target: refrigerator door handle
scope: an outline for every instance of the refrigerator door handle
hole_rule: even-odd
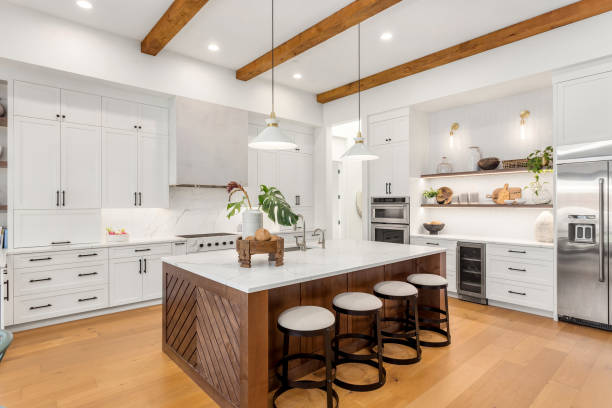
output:
[[[604,196],[604,178],[599,178],[599,230],[600,228],[599,237],[599,282],[605,282],[605,274],[604,251],[604,244],[605,228],[604,215],[605,217],[604,209],[605,205]]]

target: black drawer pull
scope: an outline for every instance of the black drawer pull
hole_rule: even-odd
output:
[[[79,254],[78,257],[89,257],[96,256],[99,254],[97,253],[91,253],[89,254]]]
[[[83,302],[88,301],[97,300],[98,298],[99,297],[95,296],[93,297],[78,299],[78,302]]]
[[[508,270],[513,271],[526,272],[526,269],[515,268],[509,267],[508,266]]]
[[[90,276],[93,276],[98,274],[98,272],[93,272],[89,273],[80,273],[79,272],[78,277]]]
[[[34,279],[29,280],[30,284],[31,283],[46,281],[50,281],[53,279],[50,277],[46,277],[48,278]]]
[[[523,250],[508,250],[509,253],[515,253],[522,254],[526,254],[527,252]]]
[[[185,245],[185,242],[178,242],[174,244],[175,246],[184,245]]]
[[[439,246],[439,243],[426,242],[426,245],[437,246]]]
[[[524,296],[526,296],[526,293],[524,292],[518,292],[510,290],[508,290],[508,293],[513,294]]]
[[[32,306],[28,309],[30,310],[34,310],[38,309],[47,308],[53,306],[50,304],[46,304],[48,305],[36,306]]]
[[[72,242],[70,241],[54,241],[50,243],[52,244],[50,245],[60,245],[69,244]]]
[[[47,257],[43,258],[33,258],[28,261],[32,262],[43,261],[52,260],[52,258],[50,257]]]
[[[136,249],[135,252],[144,252],[151,251],[151,249],[149,248],[145,249]]]

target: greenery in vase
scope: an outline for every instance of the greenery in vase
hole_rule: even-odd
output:
[[[291,206],[288,204],[283,195],[276,187],[260,185],[261,193],[258,197],[260,208],[265,212],[272,221],[284,226],[291,226],[296,224],[298,220],[298,216],[291,210]]]
[[[552,172],[553,156],[553,150],[552,146],[548,146],[543,150],[537,150],[531,153],[527,158],[528,159],[527,166],[528,171],[534,174],[534,180],[528,185],[523,188],[532,190],[535,195],[539,196],[543,189],[544,185],[549,183],[540,181],[540,174],[547,172]]]
[[[423,193],[423,196],[428,199],[435,198],[438,194],[438,190],[431,188],[429,190],[425,190]]]
[[[261,193],[258,197],[259,201],[259,207],[272,221],[284,226],[291,226],[297,224],[298,216],[291,210],[291,206],[287,202],[282,193],[275,187],[261,185],[260,188]],[[236,182],[232,181],[226,187],[230,201],[227,206],[228,213],[226,217],[230,218],[235,215],[240,213],[243,207],[247,205],[249,209],[253,209],[249,196],[244,187]],[[231,202],[232,195],[239,192],[242,192],[242,199],[235,202]]]

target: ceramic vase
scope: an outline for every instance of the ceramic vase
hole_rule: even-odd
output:
[[[443,155],[442,160],[438,165],[437,168],[437,172],[440,173],[451,173],[452,171],[452,165],[447,161],[447,157]]]
[[[480,169],[478,165],[478,162],[482,159],[482,155],[479,147],[477,146],[471,146],[469,147],[470,151],[468,163],[468,171],[479,171]]]
[[[552,200],[552,195],[550,191],[542,186],[532,191],[532,197],[534,204],[549,204]]]
[[[245,239],[249,236],[254,236],[256,231],[261,228],[263,228],[263,214],[260,210],[250,209],[242,212],[242,238]]]
[[[554,217],[550,211],[544,211],[536,218],[535,225],[535,237],[536,241],[549,243],[553,242],[554,221]]]

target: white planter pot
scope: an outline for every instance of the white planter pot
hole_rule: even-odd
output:
[[[258,210],[245,210],[242,215],[243,220],[242,227],[242,238],[245,239],[249,236],[254,236],[256,231],[261,228],[263,228],[263,213]]]

